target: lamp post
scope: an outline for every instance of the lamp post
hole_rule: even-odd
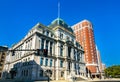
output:
[[[48,82],[50,82],[50,78],[51,70],[46,70],[46,74],[48,78]]]

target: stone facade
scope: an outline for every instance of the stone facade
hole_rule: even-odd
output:
[[[53,80],[68,80],[70,76],[86,76],[85,64],[84,59],[84,53],[83,49],[79,43],[75,40],[75,38],[74,34],[72,30],[62,19],[58,18],[56,18],[49,26],[45,26],[39,23],[34,26],[21,41],[11,47],[10,50],[21,50],[26,49],[30,50],[34,49],[40,49],[41,51],[38,55],[38,52],[36,51],[11,51],[7,56],[3,74],[3,78],[15,78],[23,80],[42,80],[47,79],[47,75],[48,76]],[[46,56],[41,52],[45,50],[47,50],[47,56]]]
[[[0,78],[1,80],[2,73],[4,66],[6,56],[8,48],[9,47],[0,46]]]

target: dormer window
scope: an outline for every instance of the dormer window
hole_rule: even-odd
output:
[[[63,39],[63,35],[64,34],[60,33],[60,38]]]
[[[48,30],[46,35],[49,36],[49,33]]]

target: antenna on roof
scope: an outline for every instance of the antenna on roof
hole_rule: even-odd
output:
[[[60,1],[58,0],[58,18],[60,18]]]

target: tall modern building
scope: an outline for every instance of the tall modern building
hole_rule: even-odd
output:
[[[13,51],[8,54],[6,58],[5,66],[4,67],[3,78],[10,78],[24,80],[44,80],[48,78],[48,77],[53,80],[69,80],[70,78],[69,79],[70,76],[75,77],[86,76],[85,64],[84,59],[84,51],[81,45],[76,41],[75,36],[72,29],[61,19],[59,18],[57,18],[48,26],[38,23],[31,29],[30,30],[24,38],[16,44],[11,47],[10,50],[14,50],[14,53]],[[28,51],[34,49],[39,51]],[[20,50],[29,50],[27,51],[18,51]]]
[[[96,47],[95,43],[94,34],[93,27],[90,21],[86,20],[84,20],[72,26],[73,30],[74,28],[75,37],[76,35],[76,40],[81,44],[84,49],[85,53],[85,60],[87,68],[88,72],[87,70],[88,76],[89,77],[93,77],[91,78],[99,77],[98,68],[98,62],[97,58]]]

